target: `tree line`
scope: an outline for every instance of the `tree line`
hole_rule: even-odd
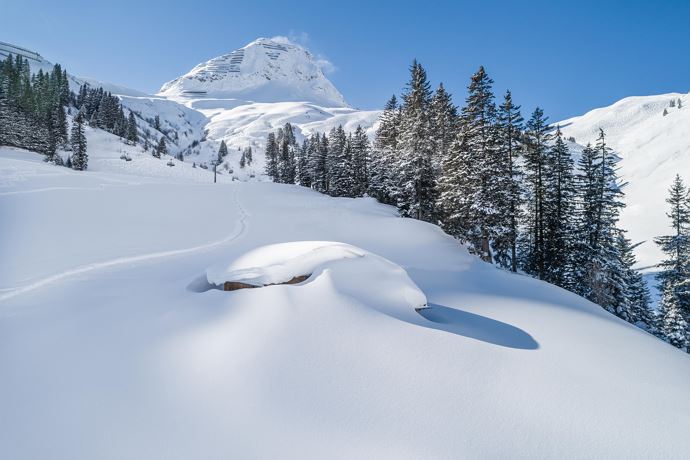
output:
[[[68,127],[65,109],[70,104],[70,93],[67,73],[56,63],[51,72],[45,73],[42,69],[34,75],[31,74],[28,60],[18,55],[10,55],[0,63],[0,145],[9,145],[42,153],[52,158],[58,148],[62,148],[68,145]]]
[[[70,90],[67,72],[57,63],[50,72],[39,71],[32,74],[28,60],[19,55],[10,55],[0,62],[0,145],[7,145],[34,151],[46,155],[46,161],[63,166],[63,158],[57,150],[71,151],[64,165],[81,171],[88,167],[87,143],[85,133],[85,125],[104,130],[121,137],[133,145],[139,142],[139,128],[133,110],[126,114],[119,98],[101,88],[93,88],[82,84],[77,95]],[[154,151],[154,156],[167,153],[165,142],[162,137]],[[70,129],[68,119],[68,113],[74,113]]]
[[[661,337],[678,346],[677,331],[683,329],[687,341],[687,328],[677,319],[690,313],[690,309],[674,316],[674,308],[663,308],[658,315],[651,307],[650,293],[642,274],[635,269],[635,247],[619,224],[619,215],[623,206],[623,186],[617,174],[619,158],[607,143],[605,132],[601,129],[595,145],[587,144],[576,162],[571,151],[572,140],[565,139],[559,127],[550,125],[542,109],[536,108],[526,122],[508,90],[497,104],[493,91],[493,81],[482,66],[471,78],[464,106],[459,109],[442,84],[433,92],[424,68],[415,60],[410,69],[410,78],[401,97],[392,96],[381,113],[373,147],[361,126],[353,133],[346,133],[341,126],[326,133],[312,133],[300,144],[290,123],[268,135],[266,143],[266,173],[274,182],[299,184],[333,196],[354,197],[368,195],[398,208],[400,215],[439,224],[445,231],[467,245],[469,250],[485,261],[514,272],[522,272],[577,293],[623,319]]]

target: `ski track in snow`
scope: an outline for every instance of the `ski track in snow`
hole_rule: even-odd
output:
[[[238,187],[234,185],[232,194],[235,204],[239,211],[239,221],[232,233],[225,238],[205,244],[187,248],[150,253],[133,256],[121,257],[105,261],[88,264],[64,271],[30,283],[20,287],[12,288],[7,292],[0,294],[0,302],[38,289],[73,276],[82,274],[106,268],[149,261],[176,256],[180,256],[200,252],[224,245],[237,239],[243,235],[246,231],[248,214],[242,205],[238,195]]]

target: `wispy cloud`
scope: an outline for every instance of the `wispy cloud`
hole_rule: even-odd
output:
[[[280,35],[272,37],[272,40],[278,42],[296,44],[308,49],[310,48],[310,35],[306,32],[301,32],[290,30],[288,35]],[[323,54],[315,54],[313,53],[316,63],[325,74],[332,74],[338,70],[336,66]]]

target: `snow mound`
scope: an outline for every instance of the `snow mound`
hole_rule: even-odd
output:
[[[249,251],[228,265],[219,264],[208,268],[206,272],[207,282],[220,287],[226,282],[234,282],[258,286],[283,284],[297,277],[308,275],[316,277],[326,272],[332,287],[332,296],[346,295],[401,319],[412,320],[414,313],[414,309],[426,306],[426,296],[409,277],[406,271],[396,264],[384,258],[349,244],[324,241],[303,241],[268,245]]]

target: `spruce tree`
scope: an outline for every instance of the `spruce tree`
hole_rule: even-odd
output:
[[[332,196],[340,197],[345,196],[353,196],[354,182],[354,170],[352,162],[352,138],[347,136],[341,125],[332,129],[329,135],[329,149],[328,164],[327,168],[328,172],[328,182],[329,186],[328,193]]]
[[[265,153],[266,161],[265,172],[268,177],[276,183],[278,179],[278,167],[277,163],[278,151],[278,146],[276,140],[275,134],[271,132],[268,134]]]
[[[557,127],[555,141],[550,149],[547,169],[545,175],[547,186],[545,204],[546,216],[545,241],[544,250],[545,268],[544,279],[561,287],[568,287],[572,286],[569,274],[573,254],[574,236],[576,230],[574,202],[576,194],[574,178],[574,162],[559,127]]]
[[[369,173],[368,169],[369,165],[370,145],[368,138],[362,127],[358,125],[352,138],[351,149],[352,147],[352,167],[354,187],[352,194],[357,197],[362,196],[367,192],[368,188]]]
[[[87,143],[84,131],[84,116],[80,111],[74,119],[72,125],[71,138],[72,154],[71,159],[72,169],[77,170],[86,170],[88,165]]]
[[[550,129],[542,109],[536,108],[526,125],[525,140],[525,163],[526,195],[527,211],[525,215],[525,222],[526,234],[524,239],[523,264],[524,270],[540,279],[544,279],[546,272],[546,245],[547,189],[548,185],[547,172],[549,165],[549,143],[551,139]]]
[[[153,154],[154,157],[159,158],[160,158],[168,153],[165,138],[163,135],[160,139]]]
[[[225,156],[227,156],[228,152],[227,146],[224,140],[221,140],[221,141],[217,155],[217,162],[220,163],[222,162]]]
[[[501,175],[501,157],[498,148],[498,131],[496,127],[496,110],[492,88],[493,82],[482,65],[479,70],[472,76],[465,105],[461,114],[461,135],[463,139],[460,144],[464,171],[459,181],[462,193],[467,194],[462,200],[463,204],[459,211],[461,219],[466,221],[465,239],[470,243],[472,248],[484,261],[493,263],[492,243],[499,230],[501,214],[497,211],[502,207],[502,199],[505,183],[495,179]]]
[[[138,128],[136,120],[133,111],[130,110],[127,125],[127,140],[134,145],[138,142]]]
[[[395,200],[402,215],[422,220],[431,221],[436,213],[435,207],[437,197],[436,178],[433,166],[434,162],[434,142],[432,137],[430,104],[431,100],[431,92],[425,69],[415,59],[410,69],[411,76],[404,95],[401,111],[400,134],[398,145],[398,160],[395,165],[398,179]]]
[[[305,187],[311,187],[311,181],[312,175],[309,166],[309,139],[305,139],[302,145],[297,147],[296,158],[296,183]]]
[[[435,144],[434,166],[438,174],[440,171],[442,161],[447,155],[451,145],[457,133],[458,125],[458,114],[457,107],[453,104],[451,94],[446,91],[442,83],[438,87],[432,98],[430,106],[432,131]]]
[[[667,282],[662,293],[660,313],[660,332],[664,339],[672,345],[684,351],[688,351],[690,340],[688,332],[688,324],[686,318],[682,310],[678,293],[678,285],[673,282]]]
[[[520,112],[520,106],[513,103],[511,91],[506,91],[503,103],[498,107],[496,124],[497,134],[497,148],[501,164],[501,177],[503,197],[500,210],[501,234],[497,237],[495,242],[497,263],[502,266],[516,273],[518,265],[518,248],[519,226],[522,218],[523,188],[523,174],[519,160],[522,150],[522,145],[521,141],[523,125],[523,119]]]
[[[646,283],[641,273],[634,268],[636,260],[633,250],[642,243],[631,244],[630,240],[626,238],[624,232],[620,231],[618,235],[618,244],[620,259],[625,271],[625,277],[624,281],[625,291],[625,305],[621,308],[621,312],[627,314],[627,320],[631,323],[651,333],[656,333],[655,326],[655,317],[650,305],[651,303],[650,294]]]
[[[296,152],[297,144],[293,128],[290,123],[286,123],[283,129],[279,130],[278,141],[278,182],[288,184],[294,184],[296,180]]]
[[[369,193],[383,203],[390,204],[395,204],[393,197],[397,195],[397,186],[395,164],[397,160],[397,156],[401,114],[394,94],[386,104],[380,117],[375,139],[374,148],[371,154],[369,172]]]
[[[656,244],[660,246],[666,257],[659,265],[661,269],[657,276],[659,284],[659,289],[663,294],[661,306],[665,316],[663,320],[665,331],[675,331],[681,326],[675,326],[670,323],[681,318],[686,324],[690,315],[690,198],[686,187],[681,177],[677,174],[669,191],[669,196],[666,201],[669,205],[670,209],[667,215],[671,221],[672,234],[655,238]],[[672,340],[667,334],[667,340]],[[676,341],[681,340],[675,337]]]
[[[617,226],[620,210],[624,205],[622,201],[623,194],[618,183],[617,166],[619,159],[606,143],[604,133],[601,129],[595,148],[588,147],[584,150],[579,163],[581,171],[578,180],[578,202],[580,207],[577,222],[577,245],[573,254],[574,268],[572,277],[574,288],[580,294],[609,311],[625,319],[631,316],[625,305],[625,279],[626,275],[618,243],[620,229]]]

